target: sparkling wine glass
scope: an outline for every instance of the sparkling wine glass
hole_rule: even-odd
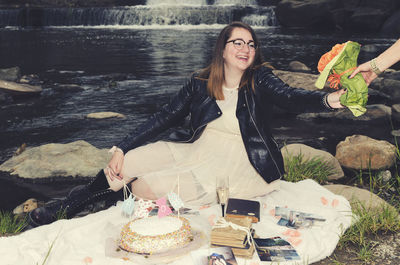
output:
[[[229,176],[227,175],[218,175],[216,178],[216,190],[218,201],[218,202],[221,206],[222,210],[222,217],[226,216],[225,215],[225,206],[227,203],[229,196]]]

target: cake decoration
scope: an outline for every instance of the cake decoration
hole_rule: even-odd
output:
[[[166,205],[166,199],[164,196],[156,201],[157,206],[159,207],[158,212],[158,217],[161,218],[170,215],[172,212],[170,208]]]

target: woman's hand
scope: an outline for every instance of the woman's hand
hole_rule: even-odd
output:
[[[372,70],[370,62],[366,62],[358,66],[352,73],[349,77],[350,79],[354,77],[357,73],[361,73],[367,85],[368,86],[378,75]]]
[[[115,178],[121,180],[123,179],[123,175],[122,177],[121,172],[124,160],[124,155],[122,152],[116,151],[113,155],[111,159],[108,164],[107,168],[105,169],[106,173],[109,177],[112,182]]]
[[[346,93],[346,90],[342,89],[341,89],[337,91],[329,94],[327,97],[327,103],[328,103],[330,107],[335,108],[344,108],[344,107],[340,102],[340,96]]]

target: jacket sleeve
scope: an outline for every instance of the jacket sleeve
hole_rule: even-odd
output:
[[[310,112],[315,112],[332,111],[332,108],[328,107],[324,102],[328,93],[320,91],[311,91],[300,88],[295,88],[291,87],[274,75],[271,69],[262,66],[260,69],[256,70],[255,79],[256,93],[260,93],[263,102],[271,102],[279,107],[295,113]]]
[[[161,110],[149,117],[146,122],[127,135],[117,146],[125,153],[130,150],[142,145],[168,129],[178,124],[189,114],[193,93],[195,79],[193,74],[191,77],[179,91],[176,95],[171,98],[170,102],[162,107]]]

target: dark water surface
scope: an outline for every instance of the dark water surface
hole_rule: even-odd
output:
[[[204,67],[209,63],[213,45],[222,26],[137,27],[70,27],[48,28],[0,28],[0,68],[19,66],[24,74],[37,74],[43,82],[43,91],[40,96],[26,98],[16,97],[0,104],[0,164],[9,159],[17,147],[25,142],[29,147],[52,143],[66,143],[82,139],[100,148],[109,147],[119,142],[126,133],[145,120],[148,115],[156,111],[175,92],[179,89],[188,75],[195,70]],[[353,40],[364,44],[376,44],[379,52],[395,41],[384,37],[336,35],[299,31],[284,31],[278,28],[257,28],[257,33],[263,45],[263,54],[276,68],[287,69],[289,61],[296,60],[304,62],[315,71],[319,57],[337,43]],[[393,142],[390,132],[392,128],[389,121],[378,124],[348,123],[341,124],[327,120],[320,120],[312,123],[296,120],[293,115],[279,114],[273,125],[274,131],[279,143],[301,142],[334,153],[336,144],[347,136],[355,134],[362,134]],[[0,180],[0,208],[11,208],[25,197],[29,197],[29,184],[24,192],[25,196],[17,194],[17,188],[2,176]],[[127,116],[127,120],[90,120],[83,118],[86,114],[99,111],[112,111],[121,113]],[[364,61],[376,55],[376,53],[361,53],[359,61]],[[76,84],[81,88],[66,87],[61,84]],[[12,196],[12,202],[6,202],[6,196]],[[60,184],[59,190],[66,188]]]

